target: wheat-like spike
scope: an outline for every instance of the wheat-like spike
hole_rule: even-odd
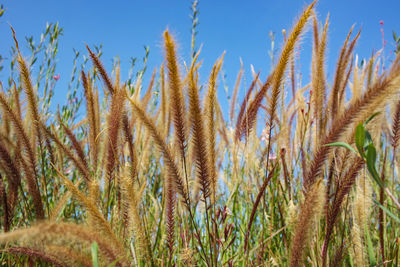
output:
[[[148,104],[151,99],[153,86],[154,86],[155,76],[156,78],[157,69],[155,68],[153,72],[147,89],[142,99],[142,105],[145,107],[147,107]]]
[[[101,200],[100,195],[100,187],[99,183],[97,179],[93,179],[89,182],[88,189],[88,197],[90,201],[96,205],[98,205],[99,201]]]
[[[367,87],[369,87],[372,83],[373,78],[372,80],[373,73],[373,67],[376,61],[378,55],[377,53],[374,57],[373,53],[368,63],[366,70],[367,74],[366,75],[367,77],[365,81]]]
[[[2,116],[2,129],[1,129],[4,136],[11,136],[11,121],[6,117],[8,116]],[[0,82],[0,87],[4,93],[4,91],[3,88]],[[11,102],[10,105],[11,107]]]
[[[294,103],[295,99],[296,93],[295,94],[296,88],[295,70],[295,57],[293,52],[290,58],[290,77],[291,89],[293,98],[292,99]]]
[[[367,90],[359,99],[350,104],[332,124],[331,128],[324,138],[314,154],[314,158],[304,180],[304,184],[306,191],[311,186],[321,173],[321,169],[332,147],[324,145],[337,141],[351,123],[355,121],[361,117],[366,119],[366,117],[377,109],[383,106],[390,97],[397,92],[400,85],[400,57],[397,57],[391,69],[387,74],[382,76],[370,87]]]
[[[253,65],[251,63],[250,67],[251,69],[251,73],[252,75],[254,80],[256,80],[256,92],[258,87],[262,87],[263,84],[259,78],[259,76],[256,72]]]
[[[161,112],[161,116],[162,128],[166,129],[165,130],[165,134],[166,136],[169,132],[168,121],[167,116],[169,116],[168,111],[168,106],[169,108],[168,101],[168,95],[166,89],[165,79],[164,66],[164,62],[161,66],[160,71],[160,76],[161,82],[160,80],[161,86],[161,108],[160,106]]]
[[[0,177],[0,201],[1,205],[3,208],[3,222],[4,232],[8,232],[10,228],[10,217],[11,219],[10,212],[10,206],[7,197],[6,189],[1,176]],[[0,165],[2,168],[1,164]]]
[[[18,188],[21,187],[21,174],[17,166],[17,162],[13,159],[9,151],[3,141],[0,141],[0,161],[2,166],[2,170],[6,175],[8,183],[8,192],[9,198],[8,203],[12,211],[16,203],[18,195]]]
[[[320,41],[318,43],[318,47],[312,56],[315,56],[315,72],[312,73],[312,85],[313,89],[312,98],[314,101],[314,117],[316,121],[316,125],[317,133],[315,141],[315,146],[319,142],[321,135],[324,133],[323,128],[324,122],[323,124],[325,102],[326,100],[325,65],[325,54],[327,38],[327,34],[329,19],[329,14],[328,14]]]
[[[57,255],[40,250],[27,247],[12,247],[0,251],[4,253],[16,255],[23,255],[28,257],[31,258],[39,259],[51,264],[54,266],[59,267],[67,267],[68,265],[59,260],[59,258]]]
[[[253,91],[256,85],[258,76],[257,74],[256,79],[254,79],[247,92],[245,97],[242,102],[237,119],[235,131],[235,137],[236,141],[239,141],[244,134],[246,133],[246,129],[248,129],[248,118],[246,112],[248,109],[250,98]],[[263,95],[259,94],[258,94],[261,98],[260,102],[262,101]],[[262,88],[260,91],[263,90]]]
[[[94,231],[87,227],[81,226],[76,224],[68,223],[43,222],[28,228],[16,230],[8,233],[0,234],[0,243],[4,244],[12,242],[17,242],[21,240],[33,243],[38,240],[42,240],[41,246],[51,245],[58,240],[63,240],[75,243],[85,243],[91,245],[94,241],[98,244],[100,255],[105,257],[109,263],[116,262],[116,266],[123,266],[127,265],[126,256],[122,247],[120,246],[115,246],[115,243],[110,243],[110,240],[102,235],[98,232]]]
[[[170,259],[171,259],[174,251],[175,237],[175,209],[176,195],[176,191],[174,187],[173,177],[168,177],[168,178],[164,180],[166,181],[165,192],[166,218],[167,236],[167,243],[170,253]]]
[[[210,170],[208,158],[209,154],[204,127],[203,111],[201,109],[200,101],[199,96],[198,89],[195,78],[195,65],[198,54],[197,54],[192,64],[189,75],[189,86],[188,90],[189,100],[189,115],[192,132],[193,136],[192,141],[194,146],[194,150],[196,166],[196,170],[198,178],[198,181],[201,187],[201,190],[203,194],[204,200],[209,197],[210,191]]]
[[[358,55],[356,55],[355,58],[353,76],[353,83],[351,87],[352,97],[353,99],[353,96],[356,100],[361,94],[362,88],[363,78],[365,78],[365,71],[362,71],[365,69],[365,65],[362,69],[361,74],[360,73],[358,61]]]
[[[371,192],[369,187],[368,180],[364,178],[363,181],[358,180],[356,188],[354,200],[353,205],[353,218],[352,237],[354,248],[354,257],[356,266],[365,266],[365,253],[363,239],[365,231],[366,225],[366,219],[369,214],[370,202],[370,196]],[[361,184],[364,183],[364,186]]]
[[[273,177],[276,166],[275,164],[270,171],[268,175],[261,186],[253,205],[248,224],[247,229],[245,236],[244,243],[244,250],[247,251],[248,241],[251,229],[251,227],[255,217],[257,209],[262,197],[265,193],[265,190],[267,186],[272,178]]]
[[[204,105],[204,110],[208,127],[207,128],[207,133],[209,157],[210,178],[212,194],[211,193],[213,202],[217,199],[215,199],[217,188],[217,176],[216,165],[217,161],[216,154],[216,124],[214,116],[216,116],[216,108],[217,96],[216,82],[219,71],[220,71],[225,53],[224,53],[218,61],[214,64],[209,80],[208,89]]]
[[[116,248],[122,251],[122,245],[112,230],[110,224],[106,220],[94,203],[87,197],[66,177],[51,163],[54,169],[61,178],[66,187],[70,190],[75,198],[85,206],[87,211],[91,218],[92,226],[99,231],[107,235],[107,236]]]
[[[12,220],[14,212],[16,205],[15,203],[18,201],[18,188],[15,189],[10,186],[8,188],[8,192],[6,192],[6,188],[1,178],[0,181],[0,198],[1,204],[3,208],[3,226],[4,232],[8,232],[12,226]],[[0,164],[0,167],[2,167],[2,164]]]
[[[69,139],[70,139],[72,146],[76,152],[80,161],[84,165],[86,169],[89,169],[88,164],[84,151],[84,149],[81,143],[76,137],[72,130],[66,125],[64,123],[61,118],[60,114],[58,111],[57,116],[58,120],[60,124],[64,130]]]
[[[49,137],[44,135],[45,145],[49,155],[49,159],[51,162],[55,162],[54,150],[51,144],[51,142],[49,138]]]
[[[175,43],[167,30],[164,33],[166,56],[167,66],[168,70],[169,84],[169,92],[171,104],[171,108],[175,131],[176,144],[179,149],[182,158],[183,160],[185,156],[186,140],[186,129],[185,108],[185,104],[183,95],[182,90],[182,86],[179,75],[179,71],[176,56],[175,47]]]
[[[339,76],[341,76],[345,75],[343,81],[339,81],[338,85],[339,87],[338,95],[339,95],[338,99],[337,110],[341,110],[342,107],[344,103],[344,97],[345,89],[352,71],[353,65],[353,56],[352,54],[356,43],[360,35],[361,31],[360,29],[358,33],[356,36],[349,45],[348,49],[345,52],[345,54],[343,58],[342,69],[341,67],[342,75]],[[345,74],[346,72],[346,65],[347,67],[349,62],[351,62],[350,66],[347,69],[347,74]]]
[[[79,249],[69,248],[64,246],[54,245],[49,245],[51,246],[46,246],[45,249],[47,251],[53,255],[57,255],[57,257],[68,264],[68,266],[80,266],[91,267],[93,266],[92,259],[89,255],[85,254]]]
[[[138,167],[137,159],[138,157],[135,150],[133,141],[132,130],[131,126],[129,122],[128,116],[125,114],[122,118],[122,126],[125,136],[126,142],[128,143],[128,147],[131,164],[131,178],[136,181],[139,182],[137,177],[138,171],[137,169]]]
[[[71,191],[67,191],[63,196],[57,203],[53,209],[52,209],[49,217],[49,221],[56,221],[61,213],[65,206],[72,196],[72,192]],[[77,188],[79,187],[83,180],[81,179],[82,180],[78,180],[74,186]],[[92,180],[91,182],[95,181],[96,180]]]
[[[379,211],[378,219],[379,217],[379,225],[378,223],[379,231],[379,243],[382,262],[386,262],[385,249],[385,232],[386,232],[384,228],[385,222],[385,217],[384,212],[381,208]],[[382,165],[383,167],[381,173],[381,179],[383,183],[384,183],[387,178],[385,176],[385,171],[387,164],[386,165],[388,150],[388,146],[386,146],[384,154],[384,157]],[[385,200],[385,190],[382,186],[380,189],[379,196],[379,202],[382,206],[383,205]],[[392,162],[396,162],[394,158]]]
[[[147,249],[150,245],[148,240],[145,234],[144,228],[142,224],[142,219],[140,215],[139,207],[140,203],[140,195],[136,191],[132,180],[127,173],[127,169],[126,166],[124,171],[122,171],[123,174],[121,178],[122,191],[123,197],[128,209],[128,217],[129,223],[134,234],[136,240],[135,241],[139,250],[139,254],[143,259],[150,260],[150,256]]]
[[[337,103],[338,93],[343,76],[345,66],[343,66],[344,58],[346,53],[347,47],[349,41],[354,28],[354,24],[350,29],[348,34],[342,47],[340,53],[336,68],[334,80],[330,94],[329,101],[328,105],[332,112],[335,107],[336,107]]]
[[[186,186],[184,181],[173,159],[172,153],[170,149],[163,139],[161,133],[157,128],[152,118],[149,117],[143,109],[143,108],[138,105],[132,98],[127,98],[130,100],[132,107],[137,118],[141,120],[144,125],[148,130],[153,138],[160,151],[164,157],[164,161],[168,169],[168,171],[173,179],[174,183],[177,188],[177,190],[183,199],[184,204],[188,207],[189,199],[188,193],[186,190]]]
[[[105,142],[106,147],[105,151],[107,152],[107,159],[106,172],[111,180],[113,170],[114,170],[116,159],[118,156],[118,139],[119,131],[121,127],[121,119],[123,115],[124,111],[125,97],[125,89],[116,89],[112,96],[110,114],[109,112],[107,124],[108,133],[107,142]]]
[[[371,191],[371,187],[369,183],[368,177],[364,177],[364,179],[358,179],[356,187],[355,197],[354,199],[353,208],[354,218],[357,222],[360,228],[362,234],[363,232],[364,234],[367,224],[367,220],[370,214],[370,209],[372,205],[371,197],[372,193]]]
[[[354,48],[355,44],[359,37],[361,32],[359,29],[359,31],[354,39],[347,45],[354,27],[354,25],[351,29],[341,50],[335,74],[334,82],[331,91],[329,103],[330,103],[331,119],[335,117],[333,114],[337,114],[339,110],[339,106],[340,92],[343,86],[346,70],[349,62],[350,56]]]
[[[270,75],[259,91],[257,93],[251,103],[250,103],[245,116],[244,117],[241,128],[243,129],[242,131],[246,134],[246,138],[247,137],[254,127],[257,120],[257,115],[260,108],[263,100],[266,96],[267,92],[271,87],[272,82],[273,78],[273,75]],[[256,81],[258,77],[257,75],[256,79]]]
[[[13,87],[14,103],[17,117],[20,118],[22,117],[21,105],[20,100],[20,94],[18,90],[14,80],[13,81]]]
[[[22,111],[20,99],[20,93],[18,89],[17,91],[17,87],[15,82],[13,79],[13,89],[14,103],[12,103],[16,106],[14,108],[16,116],[21,122],[22,120]],[[16,153],[20,153],[21,147],[21,142],[17,137],[17,143],[15,148],[16,152]],[[8,124],[10,123],[6,116],[4,119],[4,121]],[[51,149],[48,149],[51,158],[52,154]],[[1,86],[1,82],[0,84]]]
[[[97,130],[96,124],[95,105],[93,91],[90,81],[86,75],[84,71],[81,72],[82,81],[84,89],[84,93],[86,101],[86,105],[87,119],[89,127],[89,142],[91,158],[95,170],[97,169],[98,155],[98,146],[96,142]]]
[[[348,65],[348,63],[351,59],[352,62],[352,54],[354,50],[356,44],[361,33],[361,29],[360,29],[357,34],[354,38],[349,45],[349,46],[345,54],[344,59],[344,66]]]
[[[37,219],[44,219],[44,213],[42,201],[41,196],[37,182],[36,163],[35,158],[35,154],[24,127],[22,122],[17,116],[8,103],[5,95],[1,91],[0,96],[0,104],[3,110],[3,112],[13,123],[18,138],[25,148],[28,159],[28,165],[23,165],[27,168],[24,169],[26,175],[28,186],[29,191],[32,196],[35,208]]]
[[[287,206],[287,211],[285,221],[287,223],[288,231],[292,233],[297,223],[298,216],[298,212],[299,208],[297,207],[293,201],[294,200],[289,200],[289,202]]]
[[[321,178],[313,186],[310,190],[305,199],[300,211],[297,221],[295,232],[293,237],[291,250],[290,255],[290,266],[292,267],[303,266],[303,261],[306,250],[308,246],[310,237],[311,237],[313,224],[318,221],[320,216],[322,213],[325,200],[325,186]]]
[[[87,167],[82,161],[77,158],[76,157],[72,151],[62,143],[58,136],[57,136],[50,131],[45,125],[41,124],[41,127],[43,131],[46,136],[54,141],[59,149],[62,151],[72,160],[79,171],[87,181],[91,181],[89,169]]]
[[[272,86],[271,100],[269,103],[269,124],[271,127],[275,116],[278,101],[280,93],[280,89],[283,78],[287,65],[292,54],[295,46],[300,37],[301,34],[308,21],[308,20],[312,13],[313,8],[317,0],[316,0],[308,6],[304,11],[297,23],[293,29],[281,53],[278,65],[275,68],[273,77]]]
[[[396,151],[395,151],[399,144],[400,136],[400,101],[398,101],[396,105],[395,111],[393,115],[392,124],[392,129],[391,144],[393,148],[394,153],[396,153]]]
[[[234,87],[232,98],[230,105],[231,104],[229,117],[231,122],[233,123],[233,120],[236,103],[237,95],[240,85],[242,79],[243,71],[243,63],[241,59],[240,60],[241,65],[240,69],[239,73],[238,73]]]
[[[139,135],[139,133],[136,134],[135,138],[139,144],[141,144],[142,150],[142,154],[141,152],[140,157],[138,160],[138,166],[143,166],[140,168],[147,169],[149,166],[149,162],[150,162],[149,158],[149,154],[153,151],[153,149],[149,148],[153,146],[151,133],[149,133],[149,130],[144,127],[144,131],[139,131],[144,133],[144,137],[143,135]],[[139,118],[138,123],[139,123],[143,124]],[[135,112],[133,109],[132,113],[135,114]],[[159,130],[160,132],[161,134],[161,130]],[[155,123],[154,119],[153,122]],[[150,118],[152,119],[153,118],[149,117]]]
[[[224,146],[228,147],[230,143],[229,140],[228,136],[228,132],[227,125],[228,125],[224,119],[221,108],[220,104],[217,100],[216,103],[216,110],[217,114],[216,115],[217,125],[219,126],[218,131],[220,135],[221,139],[221,141],[223,140],[224,142],[220,142],[219,148],[220,147]],[[222,144],[224,143],[225,145]]]
[[[318,53],[320,39],[319,38],[319,33],[318,24],[317,15],[315,11],[312,11],[313,15],[312,14],[313,22],[313,39],[314,43],[313,50],[313,56],[314,54],[317,55]]]
[[[354,260],[354,263],[356,267],[361,267],[366,266],[364,248],[362,237],[365,234],[361,231],[360,226],[357,222],[353,222],[353,224],[351,230],[352,243],[354,248],[353,256]]]
[[[39,110],[37,102],[37,98],[36,94],[32,85],[30,73],[29,69],[26,63],[19,50],[14,30],[11,27],[18,52],[17,60],[19,67],[22,84],[28,101],[28,113],[30,114],[33,124],[33,130],[35,134],[34,138],[35,139],[31,140],[32,145],[36,143],[36,138],[41,146],[41,136],[39,124],[40,121]]]
[[[106,87],[111,94],[115,93],[114,92],[114,88],[112,82],[105,69],[103,65],[99,59],[90,49],[86,44],[86,47],[89,53],[93,63],[99,71],[100,74]]]
[[[363,159],[356,157],[352,162],[351,167],[344,175],[340,182],[338,187],[331,207],[328,212],[327,217],[327,224],[325,232],[325,238],[322,250],[322,260],[325,265],[328,247],[333,230],[334,226],[339,215],[342,204],[345,197],[350,191],[355,182],[358,175],[364,164]]]
[[[344,98],[345,94],[345,90],[347,86],[348,82],[353,70],[353,57],[351,57],[350,62],[350,64],[345,75],[345,77],[342,84],[340,90],[339,88],[339,92],[338,103],[337,108],[340,113],[341,109],[342,111],[345,104],[345,100]]]
[[[329,267],[330,266],[342,266],[343,258],[345,251],[345,241],[343,240],[339,246],[339,247],[336,252],[334,257],[331,259]]]
[[[101,125],[101,117],[100,113],[101,111],[99,101],[99,93],[97,89],[98,88],[94,88],[94,106],[95,128],[96,136],[95,141],[96,141],[100,142],[99,138]]]
[[[117,60],[115,68],[115,75],[114,88],[115,88],[119,89],[120,87],[120,61],[118,56],[117,59]]]

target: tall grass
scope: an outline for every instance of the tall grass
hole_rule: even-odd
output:
[[[195,29],[192,33],[192,58],[186,69],[179,64],[176,41],[168,31],[164,32],[165,62],[153,74],[146,91],[142,88],[143,69],[136,82],[120,80],[120,70],[117,62],[112,76],[102,63],[99,49],[87,48],[92,65],[84,64],[79,72],[74,67],[72,83],[76,78],[76,89],[68,94],[71,107],[65,106],[53,113],[48,107],[52,96],[52,85],[41,94],[41,73],[36,79],[31,72],[32,62],[27,61],[20,50],[15,33],[15,61],[18,66],[0,93],[1,122],[0,133],[0,166],[1,264],[10,266],[30,264],[62,266],[352,266],[399,266],[399,214],[398,159],[400,108],[398,97],[400,90],[400,58],[396,57],[384,71],[380,51],[361,65],[353,54],[361,31],[354,34],[351,28],[339,55],[333,81],[327,80],[325,67],[329,28],[328,17],[322,25],[315,14],[315,1],[304,9],[285,41],[277,63],[263,82],[257,73],[241,104],[237,106],[244,70],[243,65],[236,80],[230,107],[223,107],[217,96],[224,55],[217,59],[207,81],[200,81],[199,74],[201,53],[194,48]],[[296,79],[297,59],[294,55],[301,37],[310,28],[313,39],[310,82],[304,85]],[[47,88],[52,72],[48,69],[45,83]],[[60,29],[52,27],[48,32],[54,36]],[[83,110],[83,115],[77,116],[77,110]],[[193,25],[197,25],[197,18],[194,14]],[[77,99],[78,88],[83,98]],[[193,12],[198,12],[194,3]]]

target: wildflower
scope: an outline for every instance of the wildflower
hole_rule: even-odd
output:
[[[71,168],[67,168],[65,171],[65,175],[66,173],[67,175],[72,173],[73,171],[74,170],[70,167]]]
[[[261,140],[267,143],[269,139],[269,127],[267,126],[263,131],[261,136]]]
[[[58,75],[54,75],[53,78],[55,81],[58,81],[60,77],[60,74],[56,74]]]

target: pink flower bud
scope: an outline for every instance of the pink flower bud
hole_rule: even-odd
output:
[[[269,156],[269,160],[276,160],[277,158],[277,156],[273,153],[272,152]]]

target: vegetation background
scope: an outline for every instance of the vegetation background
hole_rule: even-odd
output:
[[[358,13],[354,12],[357,3],[327,5],[326,1],[288,5],[262,2],[244,6],[232,1],[231,11],[221,4],[194,1],[188,5],[159,3],[158,8],[142,2],[116,6],[64,3],[56,6],[51,3],[10,2],[0,8],[1,31],[8,37],[1,59],[0,126],[0,180],[1,264],[7,266],[33,265],[82,266],[399,266],[400,189],[398,176],[400,129],[400,40],[394,31],[385,35],[388,25],[395,30],[395,4],[375,5],[370,2],[358,3]],[[41,33],[36,25],[55,17],[62,23],[48,23]],[[360,17],[362,28],[349,22]],[[147,45],[141,48],[136,39]],[[328,15],[323,8],[333,10]],[[181,25],[187,25],[180,35]],[[335,11],[341,16],[333,19]],[[342,38],[335,38],[343,31]]]

